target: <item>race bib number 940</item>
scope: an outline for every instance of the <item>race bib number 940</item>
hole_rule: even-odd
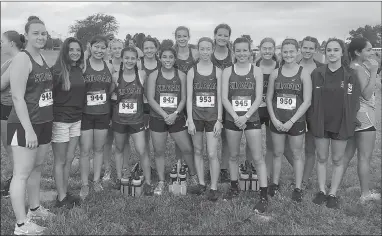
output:
[[[128,99],[130,100],[124,100],[119,103],[119,113],[122,114],[133,114],[137,113],[137,101],[133,99]]]
[[[213,93],[197,93],[196,96],[196,106],[198,107],[207,108],[211,108],[215,107],[215,97]]]
[[[52,105],[53,103],[52,91],[50,90],[48,90],[44,92],[40,95],[39,103],[39,107],[44,107]]]
[[[87,105],[90,106],[101,105],[106,103],[107,99],[106,93],[103,91],[97,91],[93,92],[88,92],[87,95]]]
[[[277,96],[277,108],[282,109],[288,110],[292,110],[296,109],[296,95],[293,95],[286,94]]]
[[[165,108],[177,108],[177,105],[178,103],[176,94],[172,93],[161,93],[160,96],[160,107]]]
[[[232,103],[233,109],[236,113],[236,111],[241,111],[245,112],[249,110],[252,104],[251,103],[251,97],[249,96],[233,96],[232,99]]]

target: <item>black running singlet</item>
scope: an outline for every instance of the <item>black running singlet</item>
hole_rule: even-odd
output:
[[[217,60],[213,52],[211,59],[211,60],[214,65],[222,70],[229,67],[233,65],[232,61],[231,50],[228,50],[228,54],[226,58],[222,60]]]
[[[174,67],[178,69],[186,74],[187,74],[188,70],[194,66],[195,62],[192,55],[192,51],[190,47],[189,48],[189,55],[187,59],[186,60],[182,60],[177,58]]]

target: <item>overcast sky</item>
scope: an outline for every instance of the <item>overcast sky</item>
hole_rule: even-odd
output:
[[[191,29],[191,43],[195,43],[201,36],[208,36],[213,37],[213,30],[219,23],[228,23],[232,29],[231,41],[243,34],[250,34],[256,46],[261,39],[269,36],[274,38],[279,45],[285,37],[292,37],[299,40],[308,35],[317,37],[320,42],[334,36],[343,39],[348,37],[348,32],[352,29],[356,29],[360,26],[381,24],[381,2],[375,2],[1,2],[1,32],[12,29],[23,33],[28,16],[35,15],[44,21],[49,32],[55,37],[60,34],[62,38],[67,37],[69,28],[77,20],[83,19],[92,14],[99,12],[114,16],[119,23],[119,30],[117,37],[123,39],[129,33],[133,35],[140,32],[156,37],[160,40],[168,38],[174,39],[174,29],[181,24]]]

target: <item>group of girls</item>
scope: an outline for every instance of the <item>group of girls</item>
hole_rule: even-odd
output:
[[[123,49],[123,42],[116,40],[109,42],[103,35],[91,38],[87,54],[77,39],[71,37],[65,40],[55,64],[50,69],[41,53],[47,39],[45,24],[38,17],[30,17],[25,27],[26,46],[23,50],[24,37],[13,30],[3,34],[2,45],[13,58],[2,66],[1,93],[2,121],[7,120],[7,131],[5,135],[7,153],[13,157],[13,177],[10,184],[10,197],[16,217],[15,234],[42,233],[45,228],[34,223],[33,219],[45,219],[55,215],[42,206],[39,199],[41,171],[51,141],[54,155],[54,176],[58,195],[56,207],[79,205],[81,199],[68,191],[69,174],[76,146],[80,146],[81,196],[84,200],[89,193],[89,158],[92,148],[94,153],[93,190],[98,193],[103,190],[101,178],[102,164],[105,160],[104,180],[109,180],[111,148],[114,137],[117,179],[115,186],[120,189],[124,159],[131,150],[128,139],[131,135],[142,166],[145,181],[143,191],[145,196],[153,194],[149,153],[149,137],[153,145],[156,167],[159,179],[154,192],[161,194],[165,187],[165,155],[168,132],[175,141],[177,156],[185,161],[189,168],[189,194],[207,194],[207,200],[216,201],[219,196],[217,189],[219,174],[222,181],[230,181],[230,187],[223,199],[232,199],[239,194],[238,169],[241,137],[245,134],[247,160],[253,162],[259,179],[260,198],[253,208],[258,213],[265,213],[268,203],[268,195],[274,196],[280,191],[279,184],[282,155],[286,156],[294,171],[294,189],[291,196],[294,201],[302,202],[304,183],[308,182],[314,166],[317,152],[317,171],[319,190],[312,202],[332,208],[338,208],[337,192],[347,165],[357,149],[362,202],[381,197],[369,190],[369,164],[375,141],[375,87],[377,66],[369,60],[372,53],[370,43],[363,38],[351,40],[348,50],[352,60],[351,65],[345,65],[342,60],[346,53],[344,43],[335,37],[328,40],[325,50],[328,65],[323,65],[312,58],[319,45],[317,39],[310,37],[304,38],[301,45],[302,61],[295,61],[300,49],[297,40],[285,39],[281,46],[282,62],[275,59],[275,41],[268,37],[260,42],[261,57],[256,63],[251,62],[251,44],[245,37],[234,40],[232,51],[228,46],[232,29],[224,23],[214,29],[214,40],[207,37],[199,39],[196,50],[189,47],[190,31],[185,27],[178,27],[175,32],[176,44],[174,48],[162,48],[156,58],[158,46],[155,40],[148,38],[144,39],[142,57],[134,44]],[[203,132],[206,138],[211,184],[208,192],[204,178],[203,145]],[[326,191],[326,168],[330,142],[333,168],[330,190]],[[267,153],[263,155],[261,124],[265,125]],[[221,166],[218,159],[218,143],[221,135],[223,146]],[[25,193],[28,189],[29,211],[25,212]],[[112,54],[112,60],[104,60],[108,46]],[[305,163],[303,157],[303,139],[305,138]]]

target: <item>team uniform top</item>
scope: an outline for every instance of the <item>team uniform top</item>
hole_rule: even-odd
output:
[[[267,105],[266,104],[266,97],[268,86],[270,74],[264,74],[263,72],[263,91],[262,100],[260,104],[259,109],[265,109]],[[256,66],[259,67],[260,67],[260,64],[261,60],[260,60],[256,62]],[[279,68],[279,64],[276,60],[276,64],[275,69]],[[266,117],[269,117],[269,115],[267,111],[266,112]]]
[[[195,62],[192,55],[192,51],[190,47],[189,48],[189,56],[186,60],[182,60],[177,58],[175,64],[176,66],[174,67],[181,71],[185,73],[185,74],[194,66]]]
[[[278,70],[278,75],[274,83],[274,94],[272,102],[273,107],[276,118],[282,122],[286,122],[291,119],[301,105],[303,101],[303,86],[301,78],[301,73],[304,67],[300,66],[297,74],[291,77],[287,77],[281,74],[282,68],[281,66]],[[305,114],[299,118],[296,122],[301,122],[305,121]]]
[[[167,79],[163,77],[161,69],[158,69],[158,76],[156,82],[154,99],[167,114],[170,114],[176,111],[181,99],[181,82],[178,74],[178,70],[175,68],[174,76],[171,80],[167,80]],[[150,107],[150,115],[159,119],[163,120],[163,117],[161,116]],[[177,119],[178,119],[184,116],[183,110],[179,112]]]
[[[142,58],[141,62],[141,66],[142,70],[144,70],[145,71],[147,76],[149,76],[151,73],[159,68],[161,68],[161,65],[159,60],[156,60],[157,64],[157,66],[153,69],[149,69],[145,67],[144,62],[144,58]]]
[[[69,77],[70,83],[70,90],[66,91],[62,90],[62,84],[59,79],[61,68],[55,66],[51,68],[53,79],[54,84],[53,91],[53,113],[55,122],[59,122],[70,123],[79,121],[82,117],[82,113],[86,96],[85,95],[85,82],[83,76],[82,69],[77,66],[71,66]]]
[[[143,97],[144,89],[140,81],[138,72],[136,69],[135,73],[135,77],[134,81],[126,82],[123,78],[123,73],[120,73],[118,80],[118,87],[116,88],[117,98],[117,102],[114,107],[113,112],[112,120],[117,123],[130,125],[135,124],[139,124],[143,122]]]
[[[226,58],[222,60],[217,59],[213,53],[211,57],[211,60],[214,65],[222,70],[229,67],[233,65],[232,61],[231,50],[228,50],[228,54]]]
[[[10,91],[10,86],[8,86],[8,87],[1,91],[1,104],[8,106],[12,106],[13,105],[12,98]],[[12,60],[10,59],[4,63],[1,67],[2,75],[3,75],[8,68],[9,70],[10,65]]]
[[[216,68],[217,67],[213,66],[212,73],[206,76],[198,73],[197,68],[197,64],[194,67],[193,91],[192,110],[192,115],[194,120],[212,121],[216,121],[218,116],[217,99],[217,87]]]
[[[92,68],[88,59],[86,62],[86,69],[84,74],[86,97],[86,103],[84,107],[84,113],[93,115],[106,114],[110,113],[110,98],[109,100],[110,95],[109,88],[111,84],[112,80],[112,76],[109,70],[105,61],[103,61],[104,67],[102,71],[97,71]]]
[[[42,66],[37,63],[29,53],[30,52],[23,50],[29,57],[32,64],[32,70],[29,75],[27,81],[24,99],[26,103],[29,116],[32,124],[40,124],[52,121],[53,119],[53,101],[52,90],[53,86],[52,75],[50,70],[47,64],[42,56],[41,57],[43,62]],[[8,120],[9,123],[21,123],[17,115],[14,106],[10,113]]]
[[[239,117],[245,115],[252,105],[256,97],[256,82],[255,78],[253,74],[254,67],[251,63],[249,72],[245,75],[238,75],[236,72],[236,65],[232,65],[232,71],[229,80],[229,85],[228,98],[231,103],[234,110]],[[259,115],[257,109],[246,122],[255,122],[259,120]],[[234,122],[233,118],[225,109],[225,116],[228,121]]]

